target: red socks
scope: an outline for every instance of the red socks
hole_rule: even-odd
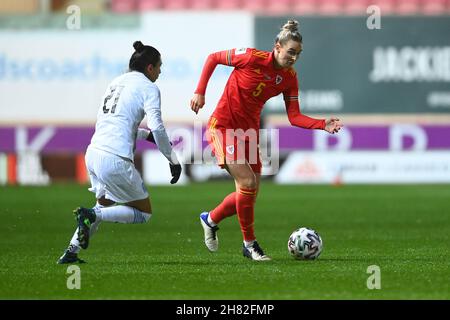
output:
[[[246,189],[240,188],[236,196],[236,205],[238,218],[243,236],[244,241],[252,241],[256,239],[254,233],[254,208],[256,196],[256,189]]]
[[[246,189],[240,188],[238,192],[234,192],[226,196],[222,202],[214,209],[210,213],[210,218],[217,224],[221,222],[224,219],[237,213],[244,241],[251,241],[255,240],[254,229],[254,206],[257,193],[255,189]]]
[[[225,197],[223,201],[214,209],[210,212],[210,218],[217,224],[224,219],[233,215],[237,213],[236,206],[236,192],[233,192]]]

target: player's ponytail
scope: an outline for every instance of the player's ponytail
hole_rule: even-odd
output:
[[[288,40],[293,40],[297,42],[302,43],[302,36],[298,30],[299,26],[299,25],[298,21],[294,20],[288,20],[283,26],[280,31],[276,38],[275,43],[279,43],[283,46]]]
[[[130,71],[136,71],[141,72],[145,74],[145,70],[146,70],[149,64],[152,64],[155,68],[161,56],[158,50],[151,46],[144,45],[141,41],[136,41],[132,44],[135,51],[132,55],[129,62],[129,67]]]
[[[135,41],[133,44],[134,49],[139,53],[141,53],[145,48],[145,47],[141,41]]]

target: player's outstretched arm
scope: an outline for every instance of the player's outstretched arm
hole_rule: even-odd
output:
[[[325,122],[325,126],[324,130],[332,134],[337,133],[343,126],[342,122],[338,118],[334,117],[330,117],[332,118],[326,120]]]

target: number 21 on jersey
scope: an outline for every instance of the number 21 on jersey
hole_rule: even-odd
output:
[[[103,107],[103,113],[108,114],[106,113],[110,112],[114,115],[116,107],[120,96],[120,94],[124,86],[111,86],[110,89],[110,93],[105,97]],[[114,99],[110,99],[113,97],[114,95]]]

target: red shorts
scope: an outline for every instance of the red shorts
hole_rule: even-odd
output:
[[[207,139],[212,151],[216,158],[219,166],[223,168],[226,163],[232,163],[243,164],[248,163],[251,167],[254,173],[261,174],[262,165],[260,157],[259,142],[259,131],[251,129],[244,132],[243,130],[235,129],[228,129],[217,124],[217,118],[211,117],[208,123],[208,128],[206,134]]]

